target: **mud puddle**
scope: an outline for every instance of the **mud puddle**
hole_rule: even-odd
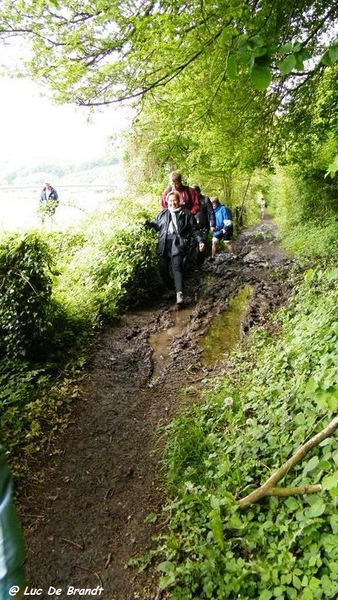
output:
[[[253,291],[252,287],[248,285],[241,289],[229,302],[227,309],[214,317],[207,332],[200,341],[199,345],[202,350],[202,363],[206,365],[211,365],[216,361],[224,358],[224,355],[230,352],[240,340],[241,334],[241,325],[243,317],[245,314],[251,298]]]
[[[192,312],[192,308],[187,308],[174,312],[173,313],[173,325],[167,329],[158,331],[157,333],[151,335],[148,341],[152,351],[153,373],[150,381],[150,385],[153,385],[170,361],[171,360],[171,356],[170,352],[173,341],[183,334],[184,330],[189,323]]]

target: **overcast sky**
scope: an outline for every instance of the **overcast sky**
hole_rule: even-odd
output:
[[[68,105],[55,105],[47,97],[42,95],[44,90],[30,80],[0,77],[0,120],[1,142],[1,162],[13,161],[31,163],[37,158],[44,157],[49,160],[70,160],[75,162],[107,155],[107,140],[110,135],[122,129],[126,122],[125,110],[113,108],[105,109],[103,113],[98,113],[92,118],[93,123],[87,123],[88,111]]]

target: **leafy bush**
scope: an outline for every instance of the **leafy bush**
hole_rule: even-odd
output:
[[[149,214],[141,203],[121,203],[101,214],[99,212],[75,231],[30,233],[3,237],[0,246],[0,271],[2,278],[0,312],[0,347],[1,373],[0,414],[4,439],[8,449],[22,454],[23,446],[30,448],[59,422],[59,412],[73,394],[68,383],[65,387],[64,382],[74,377],[74,370],[85,365],[92,335],[102,323],[102,319],[111,319],[151,295],[155,286],[159,285],[155,253],[155,237],[138,223]]]
[[[1,354],[14,358],[31,358],[39,354],[39,348],[50,328],[50,318],[52,287],[51,269],[52,261],[47,245],[37,233],[27,233],[18,238],[11,236],[1,242],[0,247],[0,274],[1,278],[0,329],[1,340],[0,345]]]

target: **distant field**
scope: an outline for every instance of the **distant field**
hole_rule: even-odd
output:
[[[60,204],[55,213],[55,227],[60,228],[65,228],[80,222],[84,216],[88,214],[100,206],[105,204],[110,198],[116,194],[116,188],[113,183],[111,186],[107,185],[102,186],[86,185],[82,187],[79,185],[61,186],[57,187]],[[38,211],[39,204],[40,190],[32,186],[23,188],[18,187],[0,186],[0,230],[14,230],[21,229],[25,230],[40,227],[41,221]]]

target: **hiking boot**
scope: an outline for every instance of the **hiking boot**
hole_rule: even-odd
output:
[[[182,291],[178,291],[176,294],[176,301],[177,305],[178,305],[182,306],[184,301],[183,297],[183,293]]]

